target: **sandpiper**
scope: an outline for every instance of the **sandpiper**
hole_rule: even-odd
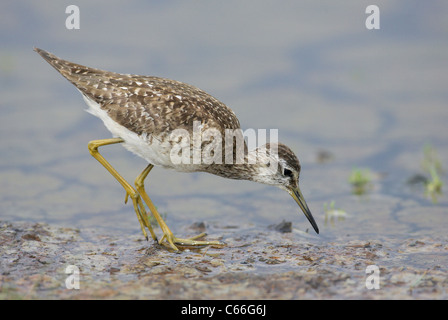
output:
[[[224,140],[226,130],[241,130],[239,121],[233,111],[223,103],[205,92],[189,84],[158,77],[114,73],[84,66],[61,59],[43,49],[34,48],[40,55],[80,91],[88,107],[86,111],[100,118],[114,138],[90,141],[87,145],[92,156],[102,164],[123,187],[126,192],[125,202],[131,198],[144,236],[148,239],[147,228],[153,239],[158,240],[151,226],[143,201],[144,201],[164,233],[159,242],[177,251],[179,246],[225,245],[219,241],[206,241],[198,240],[206,235],[202,234],[186,239],[175,237],[158,212],[145,190],[144,181],[154,165],[185,172],[206,172],[226,178],[252,181],[275,186],[287,191],[298,204],[317,234],[319,230],[299,188],[299,178],[301,167],[298,159],[288,146],[280,143],[268,143],[249,151],[243,141],[243,163],[194,163],[188,164],[175,162],[171,156],[173,147],[172,132],[180,128],[192,133],[194,123],[199,123],[201,132],[212,129],[221,133]],[[149,164],[135,180],[135,189],[114,169],[98,151],[100,146],[122,143],[125,148],[146,160]],[[232,152],[236,153],[236,147],[232,147]],[[256,158],[255,163],[247,160]]]

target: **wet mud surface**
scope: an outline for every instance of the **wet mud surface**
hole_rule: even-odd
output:
[[[204,248],[173,253],[151,241],[144,241],[141,235],[103,234],[91,229],[64,228],[40,223],[10,222],[0,221],[0,299],[7,299],[447,299],[448,279],[447,275],[448,255],[447,238],[425,238],[401,240],[386,239],[380,240],[338,240],[327,242],[319,241],[316,237],[292,228],[290,232],[279,232],[270,227],[206,225],[207,232],[227,243],[225,248]],[[378,266],[379,278],[379,289],[367,289],[366,282],[373,273],[366,273],[366,268],[371,265]],[[66,288],[74,285],[73,271],[66,267],[75,265],[79,270],[79,289]],[[192,236],[205,227],[200,222],[184,230]]]

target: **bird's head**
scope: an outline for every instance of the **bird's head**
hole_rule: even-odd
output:
[[[257,159],[256,169],[257,173],[253,177],[254,181],[279,187],[280,188],[286,191],[293,197],[313,227],[316,233],[320,233],[318,227],[299,188],[299,180],[301,168],[299,160],[290,148],[283,144],[279,143],[269,143],[254,150],[251,154],[256,155]]]

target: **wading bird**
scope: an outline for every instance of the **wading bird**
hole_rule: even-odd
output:
[[[233,111],[223,103],[205,92],[191,85],[163,78],[114,73],[84,66],[61,59],[46,51],[36,48],[34,50],[79,90],[88,106],[87,111],[101,119],[106,127],[113,134],[113,138],[90,141],[87,145],[92,156],[102,164],[123,187],[126,192],[126,201],[131,198],[144,236],[148,239],[146,228],[150,231],[152,238],[158,240],[150,224],[143,200],[157,221],[163,233],[159,242],[177,251],[179,246],[224,245],[219,241],[206,241],[200,240],[205,234],[186,239],[175,237],[158,212],[144,188],[144,181],[154,165],[185,172],[206,172],[226,178],[253,181],[278,187],[288,192],[298,204],[317,233],[319,233],[318,227],[299,188],[299,178],[301,167],[298,159],[288,146],[280,143],[269,143],[251,150],[243,143],[241,163],[174,163],[171,154],[174,143],[171,133],[178,128],[192,133],[194,122],[199,122],[201,131],[213,129],[225,135],[226,130],[240,130],[240,123]],[[126,149],[146,160],[149,164],[136,179],[134,188],[120,175],[98,151],[98,147],[121,143]],[[236,159],[238,150],[236,143],[230,150],[234,153],[232,159]],[[223,155],[230,151],[222,150]]]

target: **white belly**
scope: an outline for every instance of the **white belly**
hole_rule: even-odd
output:
[[[181,171],[186,171],[181,168],[175,168],[171,160],[170,155],[171,146],[167,139],[163,139],[168,142],[163,143],[154,136],[150,138],[140,136],[111,119],[106,111],[100,108],[99,104],[84,95],[82,95],[89,108],[86,111],[94,115],[102,120],[107,129],[111,132],[114,137],[120,137],[125,141],[122,145],[128,150],[139,156],[154,165],[157,165],[165,167],[174,168]]]

